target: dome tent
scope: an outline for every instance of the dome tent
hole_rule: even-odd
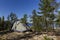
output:
[[[16,21],[13,25],[12,30],[21,32],[30,30],[30,28],[26,25],[20,22],[21,21]]]

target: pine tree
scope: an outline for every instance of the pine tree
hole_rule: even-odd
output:
[[[8,19],[6,23],[7,23],[7,26],[9,26],[10,31],[15,21],[16,22],[18,20],[17,15],[15,13],[11,12],[9,16],[8,14],[7,20]]]
[[[17,18],[16,14],[12,13],[10,14],[11,20],[13,23],[17,20]]]
[[[41,16],[38,16],[36,10],[33,10],[32,13],[32,18],[31,16],[32,20],[31,20],[33,25],[32,29],[34,29],[34,31],[41,31],[42,27],[41,29],[42,25],[41,27]]]
[[[57,19],[56,22],[59,26],[60,28],[60,11],[58,11]]]
[[[1,29],[1,16],[0,18],[0,31]]]
[[[27,14],[24,14],[23,18],[21,18],[21,21],[22,23],[27,25]]]
[[[39,10],[41,11],[37,13],[42,14],[44,20],[43,20],[46,28],[46,32],[48,27],[48,22],[47,19],[50,19],[49,15],[50,16],[50,14],[54,13],[54,10],[56,10],[57,9],[57,2],[55,0],[40,0],[40,3],[39,3]],[[52,18],[52,17],[51,18]]]
[[[1,19],[1,26],[3,31],[5,28],[4,23],[4,19],[5,19],[3,15]]]

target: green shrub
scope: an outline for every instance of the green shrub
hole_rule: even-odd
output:
[[[49,38],[46,36],[44,36],[44,40],[52,40],[54,39]]]

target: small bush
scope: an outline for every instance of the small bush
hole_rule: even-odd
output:
[[[52,40],[54,39],[49,38],[46,36],[44,36],[44,40]]]

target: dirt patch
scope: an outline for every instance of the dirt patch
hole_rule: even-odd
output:
[[[56,39],[56,36],[49,36],[46,34],[42,34],[36,35],[38,34],[27,32],[26,33],[18,32],[20,33],[16,32],[11,32],[13,33],[9,33],[2,35],[0,35],[0,40],[44,40],[44,36],[46,36],[50,38],[54,38],[52,39],[57,40],[58,36]]]
[[[57,40],[60,40],[60,36],[56,36],[57,38]]]

